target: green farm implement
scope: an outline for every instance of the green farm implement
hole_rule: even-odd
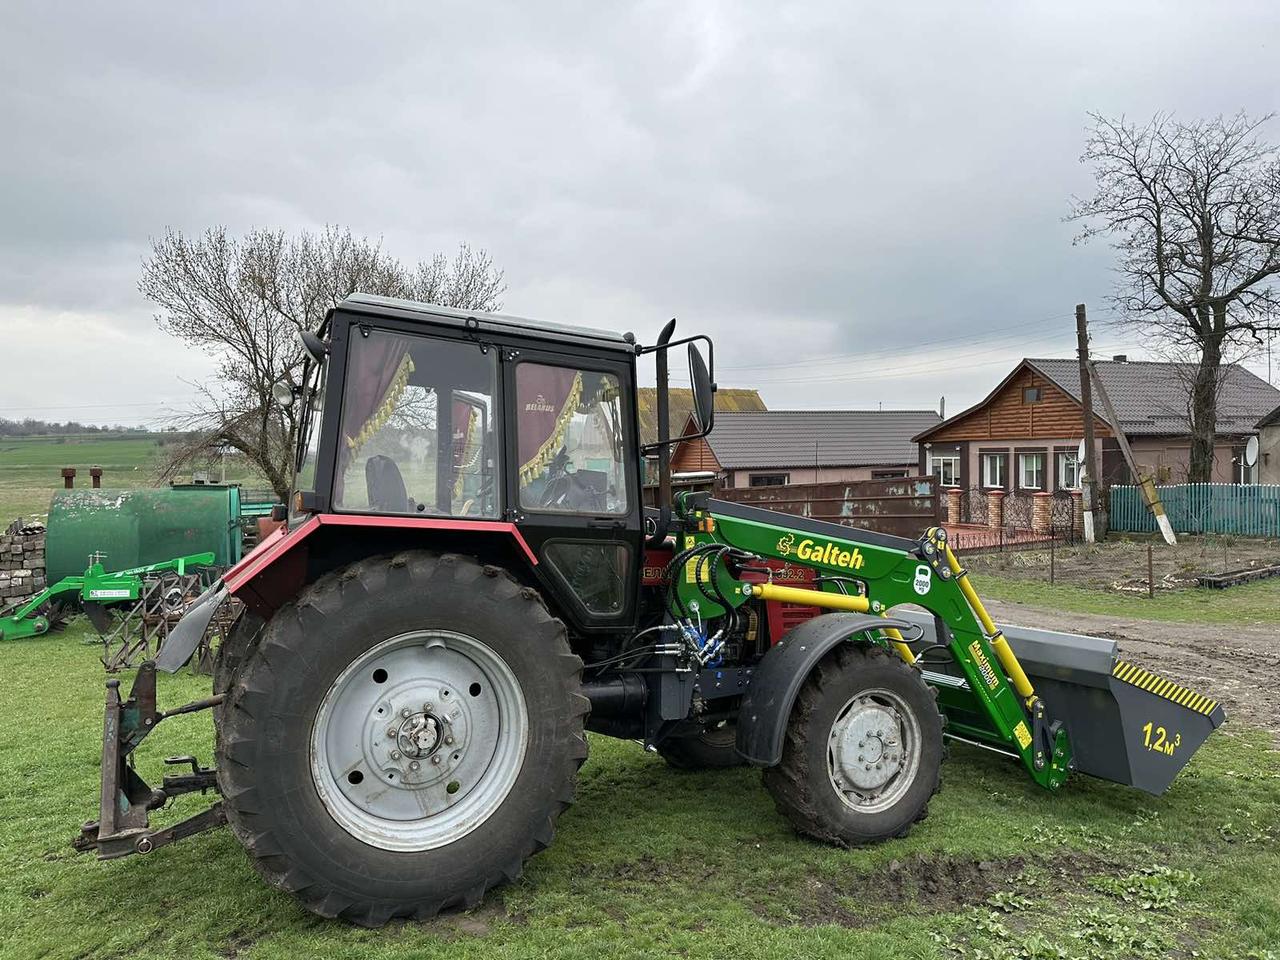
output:
[[[0,613],[0,640],[13,640],[42,635],[49,630],[50,621],[42,612],[48,605],[67,601],[78,602],[101,633],[108,622],[106,611],[111,608],[135,604],[142,598],[146,583],[168,574],[186,575],[188,568],[199,568],[211,566],[215,561],[214,553],[199,553],[170,560],[117,571],[107,571],[99,559],[93,559],[83,575],[67,576],[5,613]]]
[[[672,494],[670,447],[708,435],[714,419],[711,343],[701,336],[673,342],[674,320],[649,347],[626,335],[353,295],[301,339],[309,358],[302,393],[280,392],[300,404],[296,486],[287,521],[196,599],[123,698],[117,680],[108,682],[99,819],[86,823],[76,845],[107,859],[142,852],[227,822],[265,878],[320,914],[372,926],[477,903],[493,885],[518,877],[525,859],[548,845],[587,751],[586,731],[639,741],[681,769],[755,764],[781,812],[804,834],[841,845],[899,838],[921,821],[939,785],[945,737],[1008,755],[1050,796],[1078,771],[1159,794],[1225,716],[1214,700],[1120,659],[1114,641],[994,624],[941,527],[907,538],[721,501],[706,493]],[[133,751],[168,715],[213,709],[216,763],[148,785],[133,764]],[[161,710],[156,672],[180,669],[226,609],[242,610],[216,651],[212,698]],[[668,352],[687,344],[694,405],[693,428],[673,438],[669,427]],[[174,795],[214,789],[222,796],[209,808],[160,831],[149,827],[148,813]],[[637,407],[637,360],[651,355],[656,368],[657,438],[642,446]],[[645,507],[641,489],[646,458],[657,459],[656,507]]]

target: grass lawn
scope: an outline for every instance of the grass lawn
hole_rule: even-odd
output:
[[[228,830],[208,833],[147,855],[104,863],[73,853],[67,844],[82,820],[95,815],[103,676],[86,626],[45,637],[0,645],[6,684],[0,736],[0,957],[480,958],[583,957],[1041,958],[1280,958],[1280,757],[1265,734],[1228,724],[1211,738],[1165,797],[1157,798],[1082,777],[1054,796],[1041,792],[1010,762],[978,750],[954,748],[929,818],[903,840],[859,850],[839,850],[798,839],[773,807],[752,769],[700,774],[677,773],[633,744],[594,738],[575,806],[563,817],[554,847],[532,861],[520,883],[494,893],[473,913],[367,931],[313,917],[260,881]],[[208,761],[210,718],[205,714],[168,720],[139,751],[142,775],[158,782],[163,756],[191,752]],[[185,675],[161,679],[161,707],[207,695],[208,680]],[[181,798],[156,820],[167,823],[201,808],[199,796]]]
[[[1258,581],[1222,590],[1196,587],[1158,592],[1153,600],[1144,595],[1124,594],[1064,584],[1054,584],[984,573],[973,575],[975,586],[983,598],[1024,603],[1058,610],[1167,621],[1193,621],[1221,624],[1276,624],[1280,617],[1280,578]]]
[[[42,517],[47,514],[52,493],[62,488],[61,467],[77,468],[76,485],[88,487],[90,483],[89,468],[96,465],[104,468],[103,486],[115,489],[130,489],[155,485],[163,453],[159,435],[114,435],[89,434],[81,436],[0,437],[0,529],[17,517]],[[256,479],[246,473],[234,459],[228,459],[228,479],[261,485]]]

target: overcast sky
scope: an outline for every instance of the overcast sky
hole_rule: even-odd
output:
[[[507,275],[507,312],[632,331],[650,341],[666,317],[717,339],[717,378],[723,386],[758,386],[771,408],[933,407],[944,393],[951,413],[981,397],[1020,356],[1072,356],[1074,303],[1086,301],[1098,323],[1095,350],[1143,355],[1142,336],[1101,326],[1112,278],[1106,245],[1071,246],[1072,226],[1061,222],[1071,196],[1091,187],[1079,159],[1087,110],[1144,117],[1163,109],[1188,117],[1277,108],[1280,20],[1274,2],[1240,3],[698,3],[637,4],[6,3],[6,55],[0,59],[0,358],[0,416],[152,423],[183,401],[182,379],[206,375],[211,363],[160,333],[135,284],[150,237],[176,229],[349,226],[409,261],[467,242],[488,249]]]

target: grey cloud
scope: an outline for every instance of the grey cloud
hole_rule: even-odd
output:
[[[904,5],[796,4],[258,4],[28,5],[5,15],[13,43],[1,69],[0,128],[9,132],[0,160],[0,353],[5,340],[5,304],[90,312],[144,339],[152,320],[133,287],[147,239],[169,225],[196,231],[208,225],[310,227],[333,221],[385,239],[389,250],[408,260],[466,241],[489,248],[508,275],[512,312],[628,328],[649,337],[670,314],[717,336],[724,370],[828,351],[916,352],[970,324],[975,334],[1050,315],[1063,336],[1038,353],[1070,350],[1070,307],[1080,299],[1100,306],[1111,282],[1105,247],[1073,248],[1061,217],[1071,193],[1088,189],[1088,173],[1077,164],[1085,111],[1211,113],[1272,108],[1277,22],[1268,5],[1223,4],[1207,19],[1202,5],[1165,3],[1034,5],[935,2]],[[957,365],[894,381],[853,381],[839,402],[903,406],[977,398],[1000,371]],[[777,406],[816,402],[802,384],[771,383],[765,397]],[[139,362],[108,344],[103,359],[125,391]],[[991,355],[1018,355],[1017,342],[1002,342]],[[773,376],[801,380],[800,368]]]

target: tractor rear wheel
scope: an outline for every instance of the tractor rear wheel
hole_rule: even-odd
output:
[[[764,782],[780,811],[806,836],[841,845],[857,845],[905,835],[916,821],[925,819],[929,800],[939,788],[943,754],[942,719],[936,704],[936,693],[913,668],[881,646],[842,644],[830,652],[814,669],[801,688],[789,718],[781,763],[764,771]]]
[[[237,670],[219,722],[218,775],[230,825],[267,881],[298,896],[313,912],[376,927],[395,917],[430,917],[442,909],[475,906],[490,887],[519,877],[525,860],[551,843],[556,819],[572,799],[575,776],[588,751],[582,725],[590,704],[580,693],[581,661],[569,651],[563,624],[550,616],[537,594],[501,570],[458,556],[413,552],[362,561],[318,581],[271,618]]]
[[[736,752],[736,727],[729,722],[717,727],[706,728],[695,734],[666,738],[658,747],[659,753],[670,766],[683,770],[720,769],[744,765],[746,761]]]

